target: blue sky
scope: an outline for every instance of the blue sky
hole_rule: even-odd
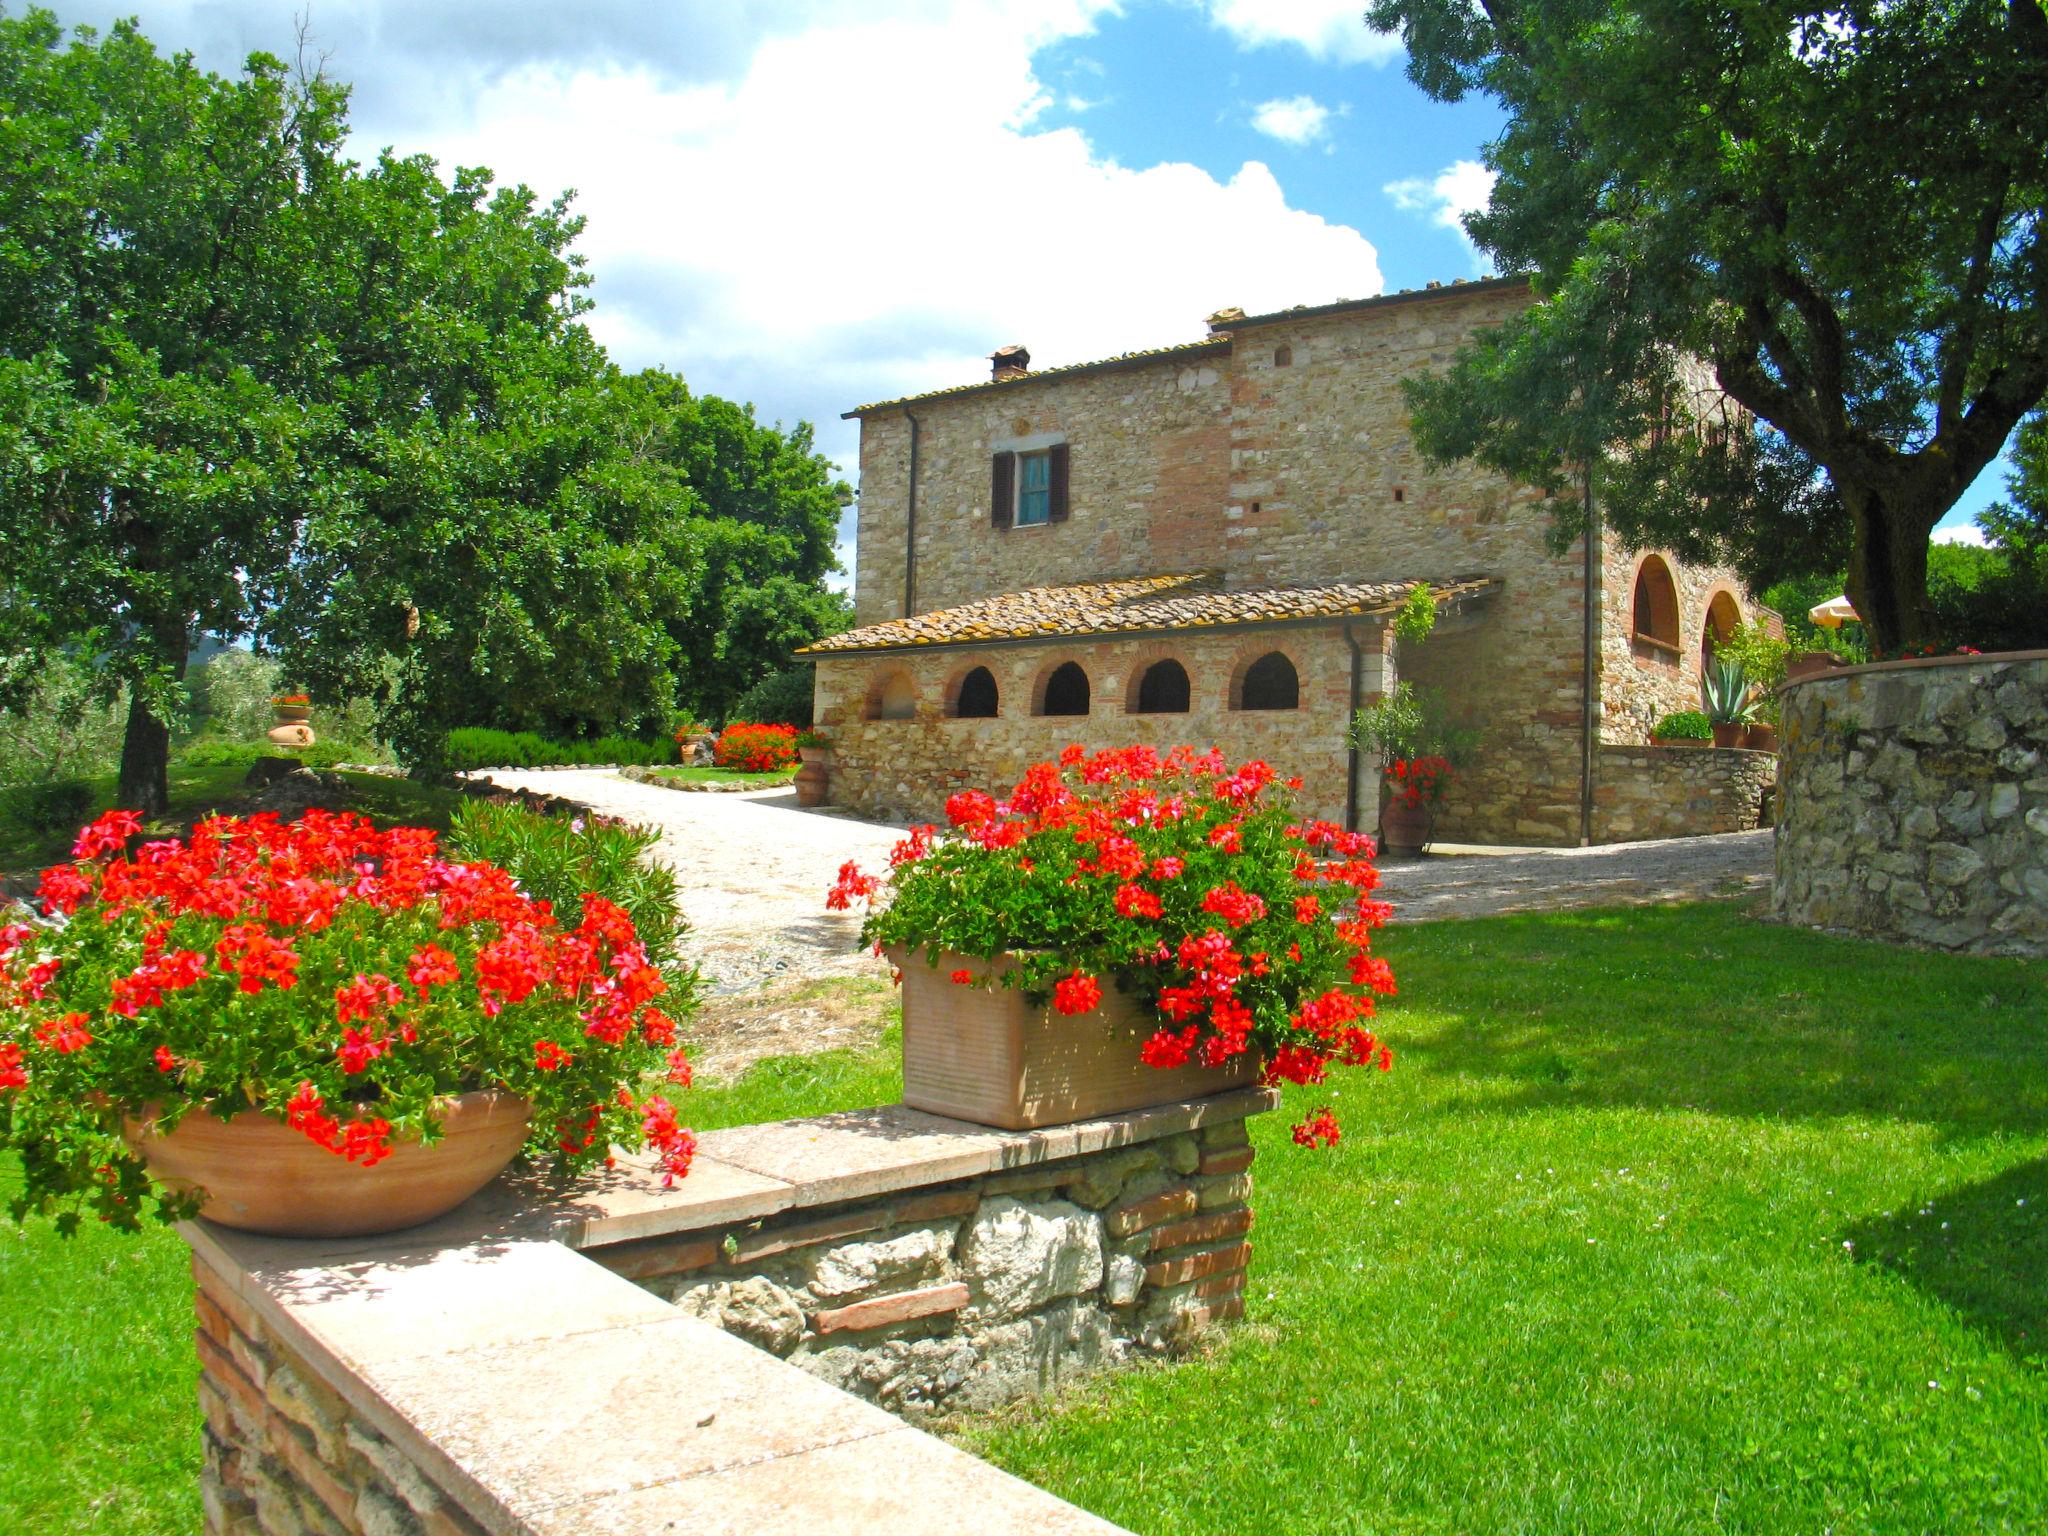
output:
[[[571,187],[590,224],[582,246],[596,275],[593,331],[626,366],[665,365],[700,389],[755,403],[764,419],[815,423],[819,447],[852,473],[858,433],[839,413],[858,403],[979,378],[994,347],[1022,341],[1041,367],[1195,338],[1215,308],[1268,309],[1407,288],[1486,270],[1455,221],[1487,194],[1480,154],[1500,121],[1485,101],[1438,105],[1406,82],[1397,44],[1365,31],[1358,0],[583,0],[312,0],[312,44],[354,89],[355,153],[367,159],[384,147],[492,169],[549,195]],[[139,9],[145,32],[226,72],[254,48],[291,55],[295,0],[59,0],[60,16],[99,25]],[[1964,524],[2004,487],[1996,464],[1949,519]]]

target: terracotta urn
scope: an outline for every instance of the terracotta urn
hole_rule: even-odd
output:
[[[1712,745],[1717,748],[1737,748],[1742,746],[1746,729],[1745,723],[1738,721],[1714,722],[1711,727],[1712,731]]]
[[[413,1139],[396,1142],[390,1155],[368,1168],[350,1163],[275,1118],[249,1111],[224,1121],[199,1109],[190,1110],[169,1135],[159,1134],[151,1117],[126,1121],[124,1138],[161,1184],[205,1191],[204,1218],[225,1226],[270,1235],[320,1237],[354,1236],[399,1230],[442,1216],[483,1188],[511,1162],[526,1139],[531,1106],[525,1098],[496,1090],[457,1095],[441,1103],[442,1136],[430,1146]]]
[[[1139,1048],[1163,1021],[1131,996],[1109,987],[1096,1011],[1069,1016],[995,981],[1016,966],[1011,956],[992,961],[943,953],[935,968],[927,963],[925,950],[896,948],[888,956],[903,976],[903,1102],[911,1108],[1013,1131],[1059,1124],[1207,1096],[1257,1083],[1260,1062],[1248,1053],[1219,1067],[1152,1068],[1143,1062]],[[963,968],[975,976],[973,985],[959,985],[949,978]]]
[[[1778,743],[1777,733],[1774,726],[1765,721],[1755,721],[1748,725],[1744,743],[1752,750],[1776,752]]]
[[[1806,651],[1793,653],[1787,660],[1785,680],[1789,682],[1805,677],[1820,674],[1845,665],[1842,659],[1827,651]]]
[[[302,723],[310,719],[310,703],[296,702],[272,701],[276,721],[280,724]]]
[[[830,748],[804,748],[801,753],[801,763],[793,779],[798,805],[807,808],[826,804],[830,783],[831,761]]]
[[[1383,851],[1406,854],[1420,854],[1431,839],[1434,806],[1425,801],[1410,806],[1404,796],[1390,796],[1382,807],[1380,819],[1380,843]]]

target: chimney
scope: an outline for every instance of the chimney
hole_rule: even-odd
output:
[[[1024,377],[1029,373],[1030,355],[1028,349],[1021,345],[1013,344],[999,349],[991,355],[992,371],[991,376],[993,380],[1001,380]]]
[[[1207,317],[1207,324],[1211,335],[1227,330],[1231,326],[1246,319],[1246,313],[1241,307],[1230,306],[1218,310]]]

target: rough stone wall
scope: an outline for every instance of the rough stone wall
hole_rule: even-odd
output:
[[[1129,1358],[1167,1352],[1209,1323],[1239,1317],[1251,1248],[1251,1147],[1245,1122],[1234,1121],[1139,1144],[849,1205],[814,1207],[745,1226],[595,1249],[590,1256],[667,1299],[844,1389],[913,1419],[938,1410],[983,1410]]]
[[[945,797],[965,787],[1004,792],[1034,762],[1050,759],[1071,741],[1093,749],[1147,742],[1159,748],[1220,745],[1234,757],[1260,756],[1304,780],[1303,804],[1310,814],[1338,821],[1346,809],[1351,658],[1339,626],[1059,644],[957,647],[874,656],[822,657],[817,665],[816,718],[834,743],[829,802],[870,815],[915,820],[942,820]],[[1296,665],[1301,704],[1293,711],[1231,710],[1233,691],[1252,661],[1274,650],[1284,651]],[[1167,654],[1183,662],[1191,682],[1191,709],[1185,714],[1131,714],[1131,693],[1145,666]],[[1091,713],[1085,717],[1040,717],[1031,713],[1046,674],[1067,660],[1079,663],[1091,682]],[[868,721],[862,715],[876,680],[899,669],[910,673],[918,699],[915,719]],[[1000,714],[995,719],[960,719],[947,714],[962,678],[976,666],[987,666],[998,682]],[[1362,647],[1376,643],[1377,626],[1359,636]]]
[[[1731,567],[1685,565],[1668,551],[1630,551],[1610,532],[1603,537],[1600,579],[1603,609],[1599,630],[1602,688],[1599,732],[1602,742],[1632,745],[1646,743],[1656,722],[1671,712],[1702,709],[1699,681],[1708,606],[1722,592],[1732,597],[1741,621],[1750,623],[1765,613]],[[1637,642],[1634,633],[1634,596],[1637,573],[1645,557],[1662,558],[1671,572],[1678,599],[1678,651],[1674,654]]]
[[[2048,652],[1850,668],[1790,684],[1781,692],[1781,784],[1774,903],[1786,921],[1955,950],[2035,955],[2048,950]]]
[[[1761,826],[1764,795],[1777,776],[1774,753],[1736,748],[1666,748],[1604,744],[1598,749],[1594,806],[1595,842],[1624,842],[1750,830]]]
[[[202,1494],[207,1536],[482,1536],[483,1528],[437,1487],[415,1463],[363,1419],[293,1350],[275,1335],[202,1261],[194,1258],[196,1343],[201,1365],[199,1399],[205,1422]]]

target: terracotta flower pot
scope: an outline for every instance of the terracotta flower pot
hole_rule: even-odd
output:
[[[1400,853],[1421,853],[1431,839],[1433,820],[1433,806],[1426,801],[1411,806],[1403,796],[1390,796],[1382,809],[1380,819],[1381,846],[1386,851]]]
[[[390,1155],[369,1168],[350,1163],[270,1116],[247,1111],[225,1122],[200,1110],[189,1111],[168,1136],[155,1133],[153,1120],[128,1120],[123,1136],[162,1184],[206,1191],[202,1216],[221,1225],[272,1235],[326,1237],[372,1234],[414,1226],[444,1214],[484,1187],[511,1162],[526,1139],[531,1104],[520,1096],[494,1091],[463,1094],[445,1101],[441,1111],[442,1137],[429,1147],[415,1140],[397,1141]]]
[[[274,703],[273,707],[276,721],[279,725],[302,723],[310,718],[310,704],[298,704]]]
[[[800,765],[793,779],[798,805],[804,807],[814,807],[826,804],[830,784],[831,762],[829,749],[810,748],[803,751]]]
[[[1717,748],[1733,748],[1742,746],[1746,726],[1741,722],[1714,722],[1711,727],[1712,731],[1712,744]]]
[[[1775,727],[1768,723],[1759,721],[1750,724],[1747,728],[1745,743],[1751,750],[1776,751],[1778,742]]]
[[[965,968],[980,978],[1004,974],[1017,963],[942,955],[937,969],[927,965],[924,950],[891,949],[888,956],[903,974],[903,1102],[912,1108],[1011,1131],[1059,1124],[1216,1094],[1257,1082],[1260,1063],[1249,1053],[1218,1069],[1191,1064],[1174,1070],[1149,1067],[1139,1050],[1163,1020],[1114,987],[1106,988],[1102,1005],[1088,1014],[1062,1015],[1049,1005],[1033,1006],[1021,990],[978,982],[968,987],[950,981],[952,971]]]

